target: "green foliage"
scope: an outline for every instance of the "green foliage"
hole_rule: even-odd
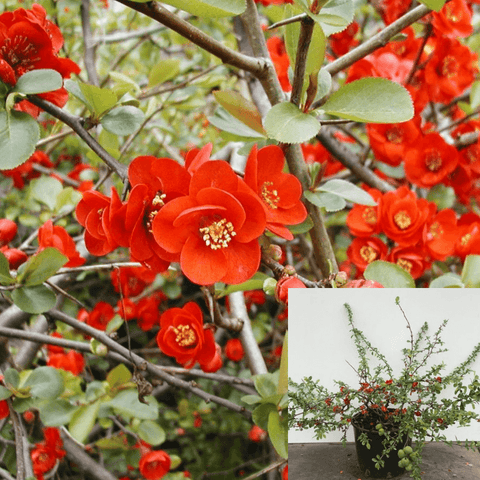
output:
[[[380,260],[376,260],[368,265],[364,273],[365,279],[377,281],[386,288],[415,288],[415,284],[414,280],[410,274],[402,268],[393,263]]]
[[[421,4],[422,3],[429,8],[435,11],[440,11],[446,2],[446,0],[420,0]]]
[[[57,71],[50,69],[35,69],[27,72],[20,77],[17,82],[12,91],[24,94],[36,94],[48,92],[56,90],[62,87],[63,83],[62,77]]]
[[[190,0],[168,0],[163,3],[166,3],[180,9],[199,17],[221,17],[242,14],[246,7],[246,0],[196,0],[193,2]]]
[[[463,267],[461,279],[463,284],[467,287],[474,288],[480,288],[480,255],[468,255],[465,260]]]
[[[412,100],[407,90],[399,84],[383,78],[363,78],[344,85],[331,95],[321,109],[324,113],[360,122],[379,123],[397,123],[410,120],[414,115]]]
[[[21,265],[18,270],[17,283],[27,286],[37,286],[42,284],[58,271],[68,260],[59,250],[53,247],[49,247],[29,258],[28,261]]]
[[[145,118],[143,111],[131,105],[121,106],[113,109],[107,113],[102,117],[100,122],[107,131],[116,135],[128,135],[134,133],[142,124]]]
[[[26,313],[36,314],[46,312],[55,306],[56,301],[56,297],[53,291],[43,285],[37,285],[28,287],[28,286],[17,288],[11,294],[12,299],[16,306]]]
[[[8,261],[5,256],[1,251],[0,253],[0,284],[3,285],[9,285],[15,283],[15,279],[11,276],[9,268],[9,264]]]
[[[2,170],[15,168],[25,162],[34,153],[36,144],[39,139],[39,126],[35,119],[27,113],[14,111],[0,111],[0,169]]]

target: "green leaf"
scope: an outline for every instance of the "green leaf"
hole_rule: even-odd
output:
[[[435,203],[439,211],[447,208],[451,208],[454,204],[456,199],[455,191],[452,187],[448,187],[442,184],[437,184],[429,190],[427,196],[427,200]]]
[[[341,210],[346,207],[346,201],[341,197],[335,194],[324,192],[313,192],[308,190],[304,192],[305,198],[313,204],[319,207],[323,207],[329,212],[335,212]]]
[[[194,0],[196,1],[188,0],[167,0],[162,2],[171,5],[201,18],[204,17],[222,17],[226,16],[239,15],[244,12],[246,8],[246,4],[245,0]]]
[[[22,311],[33,314],[38,314],[49,310],[55,306],[56,300],[55,293],[43,285],[37,285],[35,286],[27,286],[16,289],[12,293],[12,299],[17,307],[21,309]]]
[[[266,374],[261,374],[253,376],[255,388],[262,398],[277,394],[277,384],[275,381],[273,374],[268,373]]]
[[[79,442],[84,443],[92,429],[95,423],[100,405],[100,400],[98,400],[92,404],[81,406],[73,415],[69,425],[68,429],[73,438]]]
[[[19,374],[17,370],[13,368],[7,368],[4,373],[4,377],[5,381],[15,389],[17,389],[19,385],[20,379],[20,378]]]
[[[364,273],[364,278],[370,280],[376,281],[386,288],[415,288],[415,282],[411,275],[399,266],[389,262],[378,260],[368,265]]]
[[[476,80],[478,81],[473,82],[471,86],[470,93],[470,108],[473,110],[480,106],[480,81]]]
[[[321,108],[325,113],[360,122],[379,123],[400,123],[411,119],[414,113],[412,100],[407,90],[402,86],[388,79],[368,77],[360,79],[344,85],[329,97],[327,101]]]
[[[50,69],[35,69],[37,70],[32,70],[25,73],[20,77],[12,91],[15,92],[19,92],[25,94],[38,94],[57,90],[61,88],[63,84],[62,76],[56,70]]]
[[[106,329],[106,333],[109,334],[119,329],[124,323],[124,319],[118,314],[116,314],[108,323]]]
[[[39,139],[39,127],[35,119],[30,115],[23,112],[12,111],[7,115],[7,111],[0,111],[0,170],[8,169],[12,169],[24,163],[34,153],[36,144]]]
[[[429,8],[435,11],[440,11],[446,2],[446,0],[420,0],[420,3],[422,3]]]
[[[150,88],[165,82],[177,76],[180,71],[180,59],[169,59],[163,60],[158,63],[151,68],[148,78],[148,86]]]
[[[13,393],[7,388],[1,385],[0,386],[0,400],[4,400],[11,397]]]
[[[268,419],[268,431],[270,439],[277,453],[283,458],[288,459],[288,434],[287,417],[283,418],[280,415],[278,411],[270,411]]]
[[[126,105],[128,106],[121,106],[113,109],[103,116],[100,122],[105,129],[111,133],[118,135],[129,135],[135,132],[142,124],[145,118],[143,111],[136,107]]]
[[[111,388],[114,388],[124,384],[130,381],[132,377],[132,375],[128,368],[123,364],[119,364],[108,373],[106,379]]]
[[[375,162],[375,167],[379,170],[384,173],[388,176],[392,178],[398,179],[402,179],[405,178],[404,165],[402,164],[396,167],[391,166],[386,164],[382,162]]]
[[[131,447],[124,442],[124,437],[114,436],[106,438],[102,438],[96,441],[95,444],[99,448],[107,450],[129,450]]]
[[[436,278],[430,283],[429,288],[453,288],[451,287],[463,288],[464,286],[460,276],[456,274],[452,273],[448,273]]]
[[[241,398],[241,401],[249,405],[253,405],[261,402],[261,397],[257,395],[246,395]]]
[[[17,282],[26,286],[33,286],[40,285],[58,271],[69,259],[54,247],[49,247],[44,250],[32,256],[25,264],[17,278]]]
[[[319,100],[326,96],[330,91],[332,84],[332,78],[330,73],[326,69],[321,69],[318,76],[317,91],[316,98],[315,96],[315,101]]]
[[[228,113],[227,111],[222,108],[218,108],[215,113],[214,116],[208,117],[208,121],[214,126],[221,130],[228,132],[236,136],[254,140],[266,138],[265,136],[252,129]]]
[[[295,235],[305,233],[309,231],[313,228],[313,221],[310,216],[309,214],[306,219],[301,223],[296,225],[293,225],[288,227],[291,233]]]
[[[96,87],[96,86],[83,83],[80,83],[79,86],[87,105],[92,112],[98,117],[111,108],[117,103],[117,96],[111,89]]]
[[[15,283],[15,279],[10,275],[9,266],[8,260],[2,252],[0,252],[0,284],[3,285],[9,285]]]
[[[30,190],[33,197],[40,202],[44,204],[52,211],[54,210],[57,201],[57,197],[59,196],[63,189],[62,183],[55,178],[47,176],[41,176],[31,182]]]
[[[154,446],[162,444],[166,439],[166,434],[162,427],[156,423],[149,420],[144,420],[138,428],[137,433],[140,437],[143,440],[149,444]]]
[[[307,141],[316,135],[320,129],[320,122],[311,114],[303,113],[297,106],[289,102],[283,102],[272,107],[267,114],[264,120],[264,126],[269,137],[283,143],[302,143]]]
[[[46,366],[42,366],[34,369],[27,378],[22,387],[31,387],[30,393],[33,397],[37,397],[43,399],[55,399],[60,396],[64,389],[64,382],[61,373],[55,368]]]
[[[76,190],[72,187],[67,187],[62,189],[62,191],[57,195],[56,200],[54,207],[54,212],[58,214],[62,213],[66,211],[66,209],[70,209],[72,206],[76,206],[82,198],[82,194]]]
[[[369,193],[355,185],[347,181],[339,179],[333,179],[328,181],[324,184],[316,188],[316,191],[331,193],[343,198],[348,201],[362,205],[375,206],[378,205]]]
[[[263,288],[263,283],[267,277],[269,276],[261,272],[257,272],[251,279],[241,284],[235,285],[229,285],[225,288],[215,292],[216,294],[216,298],[221,298],[232,293],[236,291],[248,291],[255,290]]]
[[[138,393],[136,389],[129,389],[119,392],[113,399],[106,403],[107,406],[111,407],[123,416],[130,418],[137,418],[147,420],[157,420],[159,413],[157,403],[154,397],[150,396],[145,397],[146,401],[150,404],[146,405],[138,401]]]
[[[461,279],[466,288],[476,288],[480,287],[480,255],[468,255],[465,260],[463,267]]]
[[[49,426],[56,427],[68,424],[71,420],[74,414],[80,407],[71,404],[67,401],[62,399],[49,399],[37,404],[36,405],[40,413],[40,419],[44,425]]]
[[[268,426],[269,414],[272,412],[277,412],[277,408],[274,404],[270,403],[265,403],[258,406],[253,410],[252,414],[252,418],[255,424],[264,430],[268,432]]]
[[[263,127],[261,115],[254,104],[246,99],[240,94],[232,90],[226,90],[222,91],[214,91],[213,94],[218,103],[228,112],[234,117],[239,120],[253,130],[264,136],[266,133]]]

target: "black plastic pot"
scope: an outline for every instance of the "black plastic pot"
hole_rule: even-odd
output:
[[[383,443],[385,436],[381,436],[375,428],[377,421],[372,421],[371,417],[360,414],[356,414],[352,419],[352,424],[354,427],[354,431],[356,447],[357,459],[359,466],[363,472],[373,478],[391,478],[403,474],[406,470],[398,465],[399,460],[398,451],[406,446],[411,444],[411,439],[406,436],[399,439],[394,449],[390,451],[389,457],[383,456],[384,467],[380,469],[376,468],[374,460],[378,454],[381,456],[384,448]],[[370,448],[362,444],[359,438],[362,433],[366,433],[369,440]],[[397,435],[398,428],[394,426],[388,431],[391,437]]]

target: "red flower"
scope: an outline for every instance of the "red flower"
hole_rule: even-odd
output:
[[[0,219],[0,247],[6,245],[11,242],[17,233],[17,227],[16,223],[11,220],[7,219]]]
[[[205,372],[209,373],[213,373],[219,370],[223,365],[221,353],[221,347],[217,344],[215,344],[215,354],[212,360],[208,363],[202,366],[202,370]]]
[[[455,246],[455,255],[459,257],[463,262],[467,255],[473,254],[480,255],[480,218],[476,218],[465,215],[459,221],[457,232],[458,237]]]
[[[122,207],[122,203],[115,189],[112,187],[112,199],[109,198],[97,191],[88,191],[83,193],[83,197],[77,205],[76,210],[77,219],[80,224],[85,227],[84,237],[87,250],[94,255],[98,256],[107,255],[120,245],[113,237],[111,231],[111,222],[113,214]]]
[[[432,24],[435,34],[440,37],[459,38],[468,37],[473,32],[472,19],[472,14],[465,0],[451,0],[438,12],[432,12]]]
[[[243,357],[245,352],[244,351],[241,342],[238,338],[233,338],[228,340],[225,346],[225,354],[227,357],[229,359],[236,362],[240,361]]]
[[[428,221],[423,233],[423,245],[433,259],[436,260],[444,261],[448,255],[452,255],[455,247],[455,242],[458,236],[457,227],[457,221],[455,212],[451,209],[444,209],[436,214],[432,219]]]
[[[83,370],[85,366],[85,361],[83,355],[79,352],[71,350],[67,353],[52,353],[48,355],[47,362],[47,366],[49,366],[71,372],[74,375],[79,375]]]
[[[265,6],[272,5],[289,4],[293,3],[293,0],[255,0],[256,3],[260,3]]]
[[[288,290],[291,288],[307,288],[303,282],[295,275],[291,276],[286,275],[279,279],[276,286],[275,291],[275,296],[278,301],[288,306]]]
[[[289,58],[286,52],[285,45],[282,39],[276,36],[272,36],[267,40],[266,44],[281,86],[284,91],[287,92],[291,91],[292,87],[288,77],[288,72],[290,64]]]
[[[148,284],[150,284],[155,280],[156,274],[150,270],[144,267],[121,267],[123,268],[113,270],[110,277],[111,278],[112,284],[117,292],[121,292],[124,297],[134,297],[140,294]]]
[[[152,451],[143,455],[140,459],[139,464],[139,470],[141,474],[145,479],[150,480],[158,480],[165,476],[170,469],[171,463],[171,458],[165,451],[161,450]]]
[[[113,318],[115,314],[113,307],[109,304],[100,300],[95,306],[87,318],[86,323],[92,327],[100,330],[105,331],[108,324]]]
[[[136,317],[136,305],[131,299],[127,298],[123,298],[118,301],[117,304],[118,313],[123,319],[127,321],[131,320]]]
[[[354,38],[359,30],[359,26],[358,22],[354,21],[344,30],[338,33],[334,34],[329,37],[330,45],[334,53],[338,56],[344,55],[346,53],[351,49],[358,45],[359,41]]]
[[[437,133],[433,132],[416,141],[415,145],[410,145],[409,149],[405,152],[405,163],[404,165],[406,177],[408,181],[422,188],[428,188],[443,182],[450,173],[456,168],[458,161],[458,153],[455,147],[446,143],[444,139]]]
[[[157,272],[166,271],[171,261],[178,261],[178,255],[173,255],[160,246],[155,240],[152,234],[152,225],[155,218],[165,205],[174,199],[188,194],[190,175],[186,169],[170,158],[158,158],[151,156],[142,156],[134,159],[129,167],[128,176],[132,188],[127,202],[113,216],[112,232],[115,239],[121,246],[129,247],[132,257]]]
[[[266,439],[267,437],[267,432],[263,430],[263,429],[256,425],[253,425],[249,431],[248,433],[248,437],[251,441],[256,442],[260,442]]]
[[[262,201],[266,214],[266,228],[273,233],[288,240],[292,240],[294,235],[284,226],[299,224],[307,218],[307,211],[300,199],[302,195],[302,188],[298,179],[292,174],[283,173],[285,158],[282,150],[277,146],[268,146],[257,150],[256,144],[252,149],[246,164],[244,179],[246,184],[255,191]]]
[[[377,203],[377,206],[370,206],[355,204],[354,206],[347,216],[346,223],[349,228],[350,232],[353,236],[362,237],[372,236],[372,235],[381,231],[378,216],[379,207],[378,204],[383,194],[378,190],[373,188],[367,189],[367,190]]]
[[[143,331],[148,331],[152,329],[155,325],[158,325],[159,321],[159,305],[162,299],[157,295],[152,295],[142,299],[137,303],[135,311],[138,325]]]
[[[388,248],[382,240],[376,237],[360,237],[354,239],[347,250],[348,257],[357,268],[361,274],[371,262],[378,260],[385,260],[387,256]]]
[[[409,150],[412,144],[416,142],[421,133],[419,126],[419,116],[409,121],[397,124],[368,124],[366,128],[370,143],[372,149],[376,159],[389,165],[394,166],[400,165],[403,160],[405,155]]]
[[[414,245],[420,241],[425,223],[435,212],[436,208],[434,204],[424,199],[418,199],[415,193],[409,190],[407,186],[402,186],[395,191],[385,193],[381,199],[380,208],[380,222],[383,232],[391,239],[402,245]]]
[[[392,249],[387,260],[398,265],[410,274],[415,279],[419,278],[430,265],[430,263],[425,260],[425,255],[423,250],[417,246],[405,247],[400,247],[400,246]]]
[[[258,239],[265,229],[265,213],[261,202],[249,189],[226,162],[211,160],[201,165],[192,177],[188,196],[176,198],[167,203],[155,216],[152,227],[154,237],[159,245],[173,256],[180,257],[181,270],[192,282],[203,285],[208,285],[220,281],[230,284],[239,284],[251,278],[258,269],[261,254]]]
[[[31,456],[33,467],[33,471],[37,479],[38,480],[43,480],[43,475],[54,467],[58,459],[63,458],[66,454],[65,450],[63,450],[63,442],[60,436],[58,429],[53,427],[48,427],[43,430],[44,436],[44,441],[36,444],[34,449],[31,452]]]
[[[2,170],[1,172],[4,176],[13,178],[14,187],[18,189],[22,189],[27,181],[37,178],[42,174],[34,169],[35,164],[48,168],[52,168],[54,166],[47,154],[41,151],[37,151],[32,154],[28,160],[16,168],[8,170]]]
[[[69,78],[72,73],[79,74],[81,69],[71,60],[57,57],[63,43],[63,37],[58,27],[46,18],[46,10],[41,6],[35,3],[31,10],[18,9],[13,12],[5,12],[0,15],[0,80],[9,85],[14,86],[17,82],[18,78],[28,71],[36,69],[53,69],[60,73],[63,78]],[[68,93],[62,88],[53,92],[39,95],[60,107],[64,106],[68,98]],[[19,105],[20,109],[37,116],[40,110],[26,101],[22,101]]]
[[[68,261],[65,265],[65,267],[77,267],[82,265],[85,263],[86,259],[80,256],[79,252],[78,252],[74,241],[63,227],[59,226],[54,226],[52,221],[48,220],[38,231],[38,239],[39,247],[37,252],[40,252],[48,247],[53,247],[60,251],[64,255],[68,257]]]
[[[288,464],[287,464],[284,469],[282,473],[282,480],[288,480]]]
[[[9,416],[10,412],[8,404],[6,399],[0,401],[0,419],[3,419]]]
[[[410,7],[411,0],[404,1],[400,0],[376,0],[373,4],[382,17],[383,20],[387,25],[391,23],[407,12]]]
[[[187,368],[192,368],[197,361],[199,362],[201,367],[208,364],[214,358],[216,351],[215,341],[212,331],[208,328],[204,328],[202,311],[195,302],[188,302],[183,308],[173,308],[169,309],[163,313],[160,319],[160,329],[156,338],[158,346],[163,353],[169,356],[175,357],[177,362]]]

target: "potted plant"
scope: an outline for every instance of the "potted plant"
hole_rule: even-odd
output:
[[[347,430],[353,424],[359,465],[364,472],[375,478],[400,475],[405,470],[411,472],[411,478],[420,480],[423,447],[427,441],[447,441],[444,431],[452,424],[467,425],[474,421],[480,421],[480,412],[474,412],[475,405],[480,404],[480,380],[470,367],[480,352],[480,343],[474,348],[465,361],[445,375],[445,363],[432,363],[431,358],[444,351],[441,336],[448,322],[444,320],[433,335],[428,334],[428,323],[424,323],[416,336],[397,296],[396,303],[404,316],[410,335],[407,347],[402,349],[403,366],[398,374],[394,373],[388,361],[378,348],[374,347],[360,330],[355,327],[350,304],[345,304],[350,328],[359,358],[357,373],[359,385],[350,385],[341,381],[335,381],[339,388],[332,392],[308,376],[299,384],[289,380],[289,429],[301,430],[313,428],[317,439],[324,438],[328,432],[342,431],[342,441],[345,446]],[[478,444],[466,441],[465,447],[476,448]],[[376,358],[376,366],[371,365],[372,358]],[[455,393],[447,394],[447,388]],[[465,380],[471,374],[470,381]]]

